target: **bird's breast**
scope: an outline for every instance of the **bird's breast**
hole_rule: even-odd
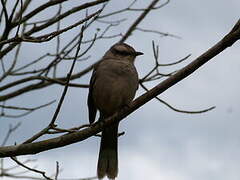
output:
[[[100,64],[96,72],[96,79],[93,88],[93,98],[98,109],[102,112],[109,115],[113,113],[123,106],[130,103],[134,97],[138,86],[138,76],[135,68],[133,64],[123,63],[112,63],[108,64],[108,62],[105,64]]]

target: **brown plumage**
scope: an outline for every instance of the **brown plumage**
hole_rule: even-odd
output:
[[[138,87],[138,75],[134,63],[136,56],[144,54],[140,52],[137,52],[130,46],[124,43],[117,43],[110,48],[105,54],[100,62],[94,70],[90,81],[90,85],[88,97],[89,120],[92,124],[95,120],[97,110],[101,111],[100,112],[100,121],[114,114],[118,110],[127,105],[132,101],[135,95],[136,91]],[[102,132],[101,142],[98,161],[97,172],[98,178],[101,179],[107,175],[108,179],[113,179],[117,176],[118,172],[118,150],[117,146],[118,142],[118,122],[110,127],[105,128]]]

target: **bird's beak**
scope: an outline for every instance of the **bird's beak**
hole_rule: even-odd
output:
[[[135,52],[135,56],[143,55],[145,53],[139,52]]]

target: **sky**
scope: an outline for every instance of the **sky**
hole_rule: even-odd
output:
[[[240,73],[240,43],[238,42],[231,47],[215,57],[202,67],[191,75],[163,93],[159,97],[175,107],[184,110],[200,110],[216,106],[214,110],[200,114],[186,114],[173,111],[156,100],[152,100],[123,120],[120,126],[120,131],[124,131],[126,135],[119,137],[119,171],[118,180],[129,179],[143,180],[147,179],[182,180],[224,180],[228,179],[239,180],[240,152],[240,135],[239,128],[240,86],[238,82]],[[234,0],[225,1],[213,0],[191,1],[187,0],[177,1],[173,0],[164,8],[151,12],[138,27],[171,33],[181,37],[181,39],[166,37],[148,33],[143,35],[139,32],[135,32],[126,42],[133,46],[136,50],[144,52],[144,56],[139,57],[135,64],[141,78],[153,67],[152,41],[159,45],[160,51],[160,63],[167,63],[173,62],[191,54],[190,58],[180,65],[166,69],[162,68],[162,72],[166,73],[180,68],[192,61],[212,46],[228,33],[239,18],[240,0]],[[59,177],[70,178],[80,178],[96,176],[96,165],[100,140],[98,137],[92,137],[84,141],[58,149],[40,153],[35,156],[24,156],[19,159],[33,158],[38,160],[31,165],[38,165],[38,169],[45,170],[49,175],[55,172],[56,161],[58,161],[62,171]],[[0,134],[1,138],[7,130],[8,125],[21,121],[22,125],[13,135],[10,139],[9,144],[23,141],[46,126],[55,111],[56,104],[47,108],[41,109],[21,119],[13,119],[1,118]],[[88,122],[87,107],[86,103],[88,90],[84,89],[70,88],[57,122],[59,126],[67,128]],[[54,99],[58,99],[63,89],[61,86],[54,86],[44,90],[40,90],[9,101],[9,103],[33,105],[37,103],[41,104]],[[90,60],[77,65],[74,69],[77,71],[98,60],[111,45],[119,39],[114,39],[94,47],[96,52]],[[113,34],[117,32],[125,32],[127,28],[138,16],[125,16],[129,19],[118,28],[112,31]],[[38,53],[46,51],[46,48],[33,49],[30,53],[28,49],[21,54],[22,58],[31,58]],[[126,5],[116,0],[109,4],[106,11],[113,11]],[[149,1],[139,0],[135,7],[145,7]],[[90,75],[76,81],[80,83],[89,81]],[[147,84],[149,88],[159,83],[158,81]],[[145,92],[139,88],[136,98]],[[5,160],[6,166],[14,164],[11,161]],[[53,42],[47,43],[48,48],[53,48]]]

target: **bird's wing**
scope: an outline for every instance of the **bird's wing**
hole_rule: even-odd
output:
[[[95,120],[97,109],[94,103],[92,95],[93,90],[93,86],[95,82],[96,77],[96,73],[95,69],[94,69],[90,82],[90,84],[88,96],[88,105],[89,117],[89,121],[91,125]]]

